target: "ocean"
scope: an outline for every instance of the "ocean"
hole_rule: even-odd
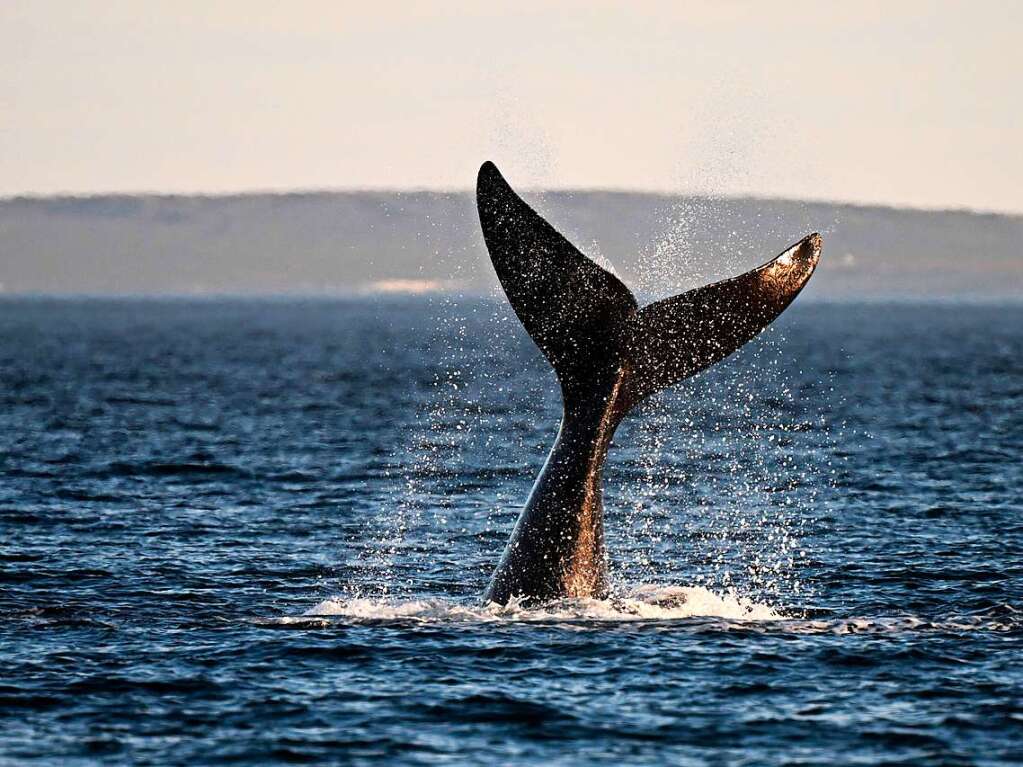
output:
[[[561,603],[535,610],[483,606],[479,598],[556,432],[560,403],[553,374],[502,301],[435,297],[343,299],[100,299],[4,298],[0,304],[0,764],[359,764],[1010,765],[1023,757],[1023,305],[797,302],[761,339],[720,365],[645,404],[622,425],[609,456],[604,489],[613,595],[607,602]]]

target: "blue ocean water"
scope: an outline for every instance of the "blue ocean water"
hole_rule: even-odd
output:
[[[1023,306],[833,305],[798,302],[763,339],[722,365],[647,404],[620,429],[608,463],[605,501],[615,596],[606,603],[560,604],[536,612],[482,607],[479,596],[555,432],[559,408],[553,375],[502,302],[434,299],[317,301],[6,299],[0,306],[0,763],[662,764],[1019,764],[1023,755]]]

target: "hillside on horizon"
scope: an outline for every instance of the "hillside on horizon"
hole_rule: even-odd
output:
[[[108,195],[0,200],[0,282],[6,294],[185,295],[233,294],[336,295],[444,290],[476,294],[491,292],[496,284],[478,228],[473,198],[469,192],[361,192],[254,193],[222,196]],[[734,274],[767,260],[807,233],[820,230],[825,240],[824,257],[806,295],[825,300],[908,298],[1014,300],[1023,297],[1023,216],[965,211],[938,211],[756,198],[716,198],[597,190],[524,194],[525,198],[588,255],[609,263],[639,295],[663,295]]]

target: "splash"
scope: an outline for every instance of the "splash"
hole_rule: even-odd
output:
[[[526,609],[513,600],[506,606],[490,603],[486,605],[470,605],[442,599],[428,599],[399,601],[355,598],[350,600],[330,599],[322,602],[306,612],[304,617],[338,617],[361,621],[480,622],[604,622],[671,621],[692,618],[714,618],[739,622],[777,621],[785,618],[771,607],[753,602],[733,592],[717,593],[702,587],[682,587],[642,585],[622,596],[604,600],[560,600],[540,608]]]
[[[834,440],[830,425],[814,417],[821,400],[814,395],[828,382],[800,382],[794,352],[775,329],[742,354],[741,364],[724,362],[713,374],[690,380],[646,403],[643,414],[626,421],[610,457],[604,489],[613,582],[676,581],[695,583],[715,594],[736,591],[775,605],[802,602],[815,591],[806,581],[805,527],[821,514],[821,494],[830,480],[826,456]],[[389,475],[400,484],[399,499],[368,519],[364,537],[352,545],[351,578],[338,592],[354,598],[416,599],[421,582],[457,578],[463,583],[487,580],[529,491],[523,477],[533,478],[547,453],[560,410],[556,380],[531,346],[523,350],[522,330],[492,278],[490,296],[479,301],[445,291],[426,291],[433,320],[411,422],[389,460]],[[658,215],[663,228],[641,261],[637,284],[644,298],[660,298],[742,271],[766,257],[765,241],[784,242],[792,227],[758,211],[752,220],[718,196],[688,197]],[[450,284],[477,284],[482,261],[465,253],[434,253],[451,273]],[[552,159],[543,152],[534,155],[530,179],[542,180]],[[445,557],[453,536],[469,547],[468,555],[451,562]],[[583,249],[602,266],[613,269],[595,242]],[[586,235],[567,227],[572,239],[587,242]],[[543,195],[531,194],[543,209]]]
[[[302,614],[257,622],[300,629],[336,624],[387,623],[464,626],[473,624],[598,628],[616,625],[672,624],[682,632],[733,631],[777,634],[850,636],[961,635],[979,633],[1014,633],[1023,630],[1023,614],[1008,605],[983,613],[928,617],[909,614],[903,615],[838,617],[795,617],[768,605],[747,598],[733,591],[716,592],[700,586],[639,585],[624,595],[606,600],[564,600],[530,610],[513,602],[506,606],[460,602],[452,599],[328,599]]]
[[[677,559],[689,578],[716,590],[736,589],[776,605],[804,599],[816,590],[804,577],[809,556],[804,541],[807,526],[821,513],[834,473],[829,462],[837,436],[832,425],[816,414],[835,393],[830,380],[807,381],[800,371],[798,346],[790,346],[782,327],[772,327],[732,359],[649,400],[638,422],[626,422],[622,442],[634,446],[622,456],[625,467],[618,479],[620,490],[608,489],[622,500],[625,535],[616,541],[613,527],[610,535],[628,578],[658,579]],[[768,211],[757,211],[751,220],[725,198],[709,194],[683,198],[661,212],[662,232],[649,251],[640,256],[639,292],[654,300],[745,271],[766,258],[771,241],[779,248],[792,236],[792,223],[773,220]]]

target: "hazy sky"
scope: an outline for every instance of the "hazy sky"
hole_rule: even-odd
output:
[[[1023,212],[1023,2],[630,2],[335,2],[1,0],[0,16],[0,195],[132,191],[214,192],[259,189],[386,187],[468,188],[482,159],[494,158],[518,186],[633,188],[784,196]]]

